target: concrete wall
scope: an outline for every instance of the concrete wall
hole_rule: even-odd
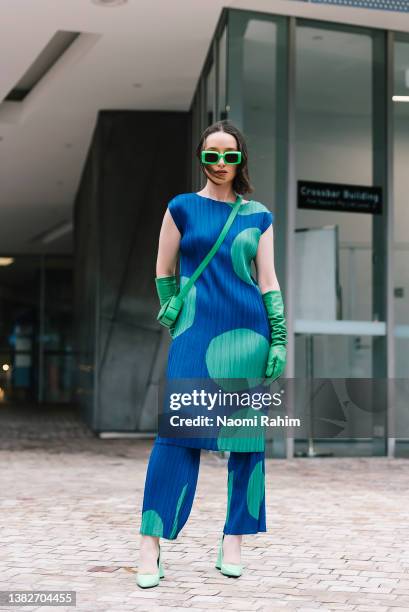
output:
[[[96,431],[133,431],[156,430],[157,404],[157,384],[165,369],[169,333],[156,319],[159,304],[154,283],[159,231],[168,201],[177,194],[187,191],[190,184],[189,167],[190,117],[188,113],[173,112],[103,111],[99,115],[75,204],[75,311],[77,346],[80,354],[77,366],[77,396],[87,423]]]

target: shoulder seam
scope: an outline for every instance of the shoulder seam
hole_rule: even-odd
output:
[[[261,202],[256,200],[252,200],[248,203],[253,202],[259,204],[262,208],[263,210],[260,212],[272,212]]]

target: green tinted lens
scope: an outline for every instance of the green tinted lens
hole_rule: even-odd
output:
[[[219,153],[214,151],[202,151],[201,155],[201,159],[204,164],[214,164],[218,162],[219,160]]]
[[[224,159],[226,164],[239,164],[241,160],[241,152],[239,151],[232,151],[230,152],[226,152],[224,155]]]

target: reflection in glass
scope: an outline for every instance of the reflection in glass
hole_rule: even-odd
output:
[[[373,186],[373,111],[372,104],[374,41],[369,30],[316,24],[300,19],[297,23],[296,38],[295,152],[297,180]],[[316,309],[299,319],[333,322],[332,333],[312,334],[297,334],[295,342],[295,376],[313,381],[320,378],[372,379],[374,369],[374,358],[379,348],[376,336],[366,335],[364,331],[336,333],[336,320],[373,322],[373,273],[372,214],[296,208],[296,242],[308,245],[303,257],[296,256],[295,269],[295,286],[304,290],[297,295],[302,312],[304,303],[315,303]],[[373,455],[384,454],[386,412],[379,414],[365,414],[368,424],[367,434],[362,434],[363,413],[358,410],[352,412],[348,421],[350,440],[313,440],[316,450],[338,455]],[[336,307],[322,316],[322,306],[335,301]],[[305,440],[298,440],[296,449],[305,451]],[[325,266],[335,250],[335,265]],[[374,439],[379,435],[380,444]],[[307,440],[308,449],[312,442]]]
[[[226,35],[226,28],[224,28],[223,32],[220,38],[218,46],[218,68],[219,72],[218,77],[218,113],[219,119],[223,120],[227,118],[226,106],[226,54],[227,50],[226,46],[227,42]]]
[[[304,180],[364,185],[372,185],[372,39],[369,31],[338,31],[332,28],[315,27],[302,21],[296,32],[296,156],[297,180]],[[325,225],[336,225],[338,229],[338,244],[340,284],[339,319],[372,321],[372,218],[371,214],[297,209],[296,214],[296,228],[321,227]]]
[[[215,88],[215,65],[213,61],[207,76],[206,85],[206,110],[207,126],[211,125],[214,121],[214,110]]]
[[[256,188],[254,197],[269,206],[271,199],[272,186],[276,180],[275,154],[276,142],[276,93],[277,89],[276,80],[277,26],[275,22],[250,19],[247,24],[244,34],[243,43],[243,126],[247,139],[251,164],[251,177]]]
[[[394,124],[394,187],[394,295],[395,337],[395,375],[397,379],[394,388],[395,420],[397,445],[396,456],[401,457],[409,457],[409,414],[408,405],[409,383],[409,245],[408,237],[409,217],[408,197],[409,187],[408,161],[409,140],[409,102],[393,102]],[[394,46],[394,73],[393,96],[409,97],[409,38],[397,35]]]
[[[409,141],[409,103],[401,102],[394,102],[393,108],[394,112],[394,233],[395,237],[394,254],[394,277],[395,297],[394,304],[396,344],[396,377],[409,377],[409,242],[408,238],[409,216],[408,198],[409,186],[408,161]],[[394,71],[394,85],[393,94],[399,96],[409,96],[409,40],[399,40],[395,42],[394,56],[395,60]]]

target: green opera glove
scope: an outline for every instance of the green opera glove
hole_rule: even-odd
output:
[[[161,308],[165,302],[171,297],[177,293],[179,289],[177,282],[176,275],[161,277],[156,277],[155,282],[158,295],[160,303]],[[173,334],[176,324],[169,328],[170,335],[173,337]]]
[[[286,362],[286,353],[287,335],[286,322],[284,316],[284,307],[281,290],[271,290],[261,295],[266,308],[271,330],[271,339],[265,375],[269,379],[273,380],[281,376],[285,368]]]

